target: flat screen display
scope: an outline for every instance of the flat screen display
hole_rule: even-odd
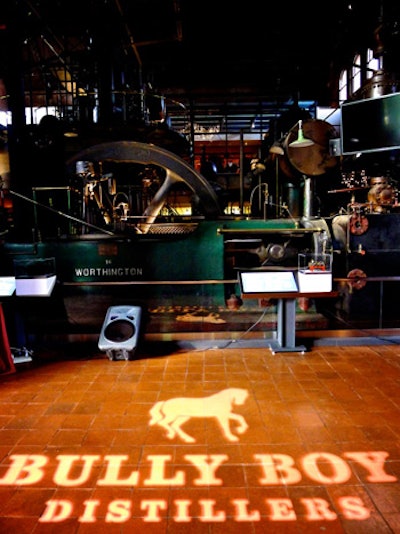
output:
[[[14,292],[16,288],[16,282],[15,277],[1,277],[0,275],[0,296],[11,296]]]
[[[392,150],[400,148],[400,93],[394,93],[387,95],[355,101],[344,102],[341,107],[341,148],[344,155]]]
[[[239,274],[239,280],[242,294],[269,293],[276,293],[297,292],[298,290],[297,284],[295,278],[294,273],[290,271],[241,271]]]

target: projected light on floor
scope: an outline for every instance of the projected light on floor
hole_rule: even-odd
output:
[[[230,421],[236,422],[237,426],[236,430],[239,434],[243,434],[247,430],[248,426],[243,416],[232,412],[233,406],[238,405],[243,405],[248,396],[248,391],[240,388],[228,388],[216,394],[201,398],[175,398],[164,401],[160,401],[155,404],[150,411],[151,419],[149,425],[158,425],[167,431],[167,438],[172,439],[178,435],[185,443],[195,443],[195,439],[182,430],[181,426],[192,418],[215,418],[219,424],[225,438],[229,441],[233,442],[238,441],[238,437],[233,434],[230,429]]]
[[[0,488],[13,487],[26,503],[34,497],[32,487],[40,491],[45,486],[47,494],[37,520],[42,524],[69,524],[73,521],[83,525],[92,523],[121,524],[140,521],[144,523],[201,523],[210,524],[232,521],[243,524],[257,523],[274,524],[278,526],[296,521],[320,523],[344,520],[358,523],[372,518],[375,512],[369,499],[364,502],[361,493],[354,494],[354,488],[362,484],[398,484],[398,478],[387,471],[389,453],[384,451],[349,451],[338,454],[318,450],[296,456],[282,452],[267,450],[261,444],[258,452],[253,442],[248,457],[244,458],[246,447],[241,450],[242,459],[238,462],[236,449],[251,431],[251,426],[240,411],[251,416],[246,406],[251,398],[247,389],[229,387],[209,396],[171,397],[152,404],[149,410],[149,431],[161,433],[153,454],[150,443],[142,457],[126,454],[93,454],[80,452],[76,454],[12,454],[4,460],[0,468]],[[218,440],[213,446],[214,452],[202,451],[196,440],[195,425],[190,425],[197,419],[208,420],[220,430],[221,449],[218,453]],[[238,475],[238,464],[255,490],[248,495],[244,478]],[[306,488],[325,487],[322,495],[310,494]],[[162,445],[163,438],[186,446],[180,447]],[[164,492],[174,489],[174,495],[167,499]],[[262,489],[262,500],[256,499],[257,489]],[[287,493],[290,487],[296,488],[296,494]],[[78,490],[89,491],[87,499]],[[328,498],[326,488],[335,489]],[[182,428],[185,424],[189,427],[186,432]],[[189,444],[196,444],[192,452]],[[133,488],[135,497],[131,498]]]

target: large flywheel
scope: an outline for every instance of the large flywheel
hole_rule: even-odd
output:
[[[155,145],[132,141],[115,141],[95,145],[79,152],[69,159],[66,163],[68,174],[76,173],[77,162],[113,162],[136,163],[146,165],[153,165],[159,167],[165,171],[165,178],[149,204],[145,208],[141,222],[137,226],[138,232],[147,233],[162,209],[173,186],[181,181],[190,189],[194,196],[201,212],[207,218],[217,217],[221,212],[216,193],[207,180],[184,160],[177,155],[165,149]]]

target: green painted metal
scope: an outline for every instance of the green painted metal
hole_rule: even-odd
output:
[[[27,326],[34,316],[43,324],[30,326],[35,332],[38,328],[69,329],[79,324],[82,329],[98,328],[109,305],[137,304],[144,309],[192,306],[202,308],[226,308],[226,298],[233,292],[240,293],[236,280],[227,278],[225,262],[225,232],[278,232],[295,228],[291,221],[231,219],[227,220],[200,221],[192,233],[170,236],[156,235],[136,236],[122,239],[98,236],[86,236],[81,239],[57,240],[34,243],[3,242],[0,264],[1,274],[13,275],[14,263],[32,262],[54,257],[57,283],[51,298],[16,298],[16,305]]]
[[[191,234],[171,237],[134,237],[130,239],[95,238],[79,240],[41,242],[33,244],[12,242],[3,244],[8,261],[14,260],[55,257],[57,277],[61,283],[119,282],[140,281],[185,281],[224,280],[224,230],[244,231],[289,229],[294,227],[291,222],[273,220],[269,221],[239,220],[224,221],[202,221]]]

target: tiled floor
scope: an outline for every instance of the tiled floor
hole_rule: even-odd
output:
[[[0,376],[0,532],[5,534],[72,533],[242,533],[400,533],[400,347],[396,345],[316,347],[305,353],[272,353],[266,348],[189,349],[173,343],[143,343],[132,361],[110,361],[92,342],[79,342],[53,348],[35,356],[32,363],[19,365],[16,374]]]

